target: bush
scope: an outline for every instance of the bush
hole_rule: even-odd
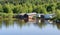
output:
[[[3,12],[3,7],[0,3],[0,12]]]
[[[59,9],[60,11],[60,3],[57,3],[57,5],[56,9]]]
[[[57,10],[56,14],[56,18],[59,19],[60,19],[60,10]]]
[[[46,12],[50,12],[51,11],[52,13],[52,6],[47,6],[46,10],[48,11]]]
[[[3,12],[6,13],[14,13],[12,12],[13,6],[9,4],[5,4],[3,8]]]

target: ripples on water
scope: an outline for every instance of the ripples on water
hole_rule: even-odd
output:
[[[1,19],[3,20],[0,20],[0,35],[60,35],[60,23],[54,23],[53,21],[47,20],[34,19],[22,20],[18,19],[14,20],[11,18],[6,20]]]

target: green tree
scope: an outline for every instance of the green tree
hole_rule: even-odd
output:
[[[0,3],[0,12],[3,12],[3,7]]]

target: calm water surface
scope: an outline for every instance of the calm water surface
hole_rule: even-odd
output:
[[[51,23],[46,20],[42,21],[40,19],[38,20],[34,20],[32,21],[33,20],[29,21],[24,20],[26,21],[22,20],[1,20],[0,23],[0,35],[60,35],[60,24],[58,23]]]

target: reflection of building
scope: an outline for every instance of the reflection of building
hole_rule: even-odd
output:
[[[36,18],[36,23],[44,23],[45,20],[44,19],[40,19]]]
[[[29,22],[35,22],[37,20],[35,19],[28,19]]]

